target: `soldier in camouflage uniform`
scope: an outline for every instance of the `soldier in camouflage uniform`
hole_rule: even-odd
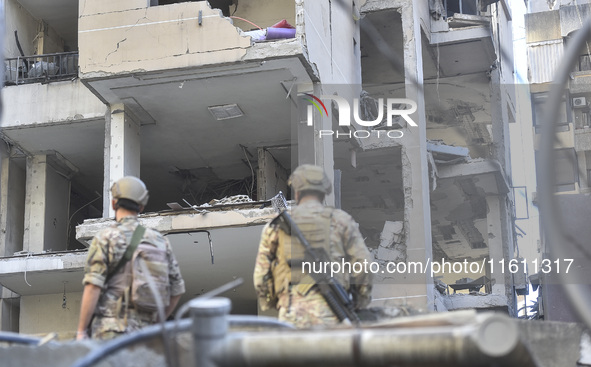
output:
[[[148,192],[143,182],[136,177],[127,176],[114,183],[111,189],[113,199],[112,203],[117,223],[103,230],[94,237],[89,248],[83,281],[84,287],[77,336],[78,340],[87,338],[90,330],[93,338],[100,339],[110,339],[157,322],[157,313],[144,311],[135,309],[130,301],[129,290],[131,283],[131,265],[129,261],[107,280],[107,275],[113,271],[123,256],[135,230],[139,223],[137,217],[148,201]],[[167,317],[171,314],[185,290],[185,286],[176,260],[168,240],[157,231],[148,228],[141,239],[167,251],[171,299],[165,311]]]
[[[279,320],[293,323],[296,327],[305,328],[321,325],[333,325],[339,322],[309,275],[303,273],[301,262],[304,258],[304,249],[297,239],[285,233],[278,225],[270,222],[263,230],[258,252],[253,278],[260,306],[263,311],[273,307],[279,309]],[[347,212],[322,205],[325,195],[331,193],[331,184],[321,167],[310,165],[303,165],[295,169],[288,182],[294,191],[297,205],[291,212],[291,216],[312,247],[324,247],[332,261],[339,262],[345,261],[351,264],[370,262],[370,254],[358,229],[358,225]],[[334,274],[335,278],[351,293],[356,310],[365,307],[371,301],[371,272],[343,272]]]

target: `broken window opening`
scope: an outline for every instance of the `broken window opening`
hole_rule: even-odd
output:
[[[405,204],[403,188],[402,160],[400,148],[386,148],[364,151],[360,151],[355,154],[355,168],[351,164],[351,154],[348,146],[344,143],[338,143],[335,158],[335,169],[340,170],[340,193],[342,209],[351,215],[359,224],[359,229],[365,239],[365,243],[378,260],[405,261],[406,257],[406,245],[404,229],[404,218]]]
[[[533,116],[533,123],[536,129],[536,133],[539,133],[539,129],[543,121],[543,117],[546,111],[546,102],[548,96],[546,92],[532,94]],[[566,103],[566,98],[563,97],[559,109],[559,114],[558,119],[554,122],[558,126],[566,126],[566,129],[560,129],[560,131],[568,130],[568,125],[571,121],[570,106],[571,105]]]
[[[453,17],[454,14],[479,15],[478,6],[480,0],[444,0],[444,7],[447,17]]]

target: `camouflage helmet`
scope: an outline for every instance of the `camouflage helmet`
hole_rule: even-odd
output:
[[[111,188],[112,197],[117,200],[120,199],[126,199],[134,202],[140,205],[145,207],[148,201],[149,195],[148,191],[144,183],[139,178],[132,176],[125,176],[114,183]]]
[[[288,183],[296,192],[300,191],[309,190],[318,191],[328,195],[332,192],[332,186],[330,181],[321,167],[309,164],[304,164],[295,169],[289,178]]]

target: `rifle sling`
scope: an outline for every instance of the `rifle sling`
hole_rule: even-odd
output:
[[[134,231],[130,242],[124,254],[113,270],[107,276],[105,283],[107,283],[112,277],[114,275],[131,259],[145,232],[146,228],[140,225],[138,225]]]

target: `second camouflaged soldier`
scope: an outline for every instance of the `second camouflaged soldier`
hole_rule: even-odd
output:
[[[148,200],[148,192],[143,182],[135,177],[127,176],[114,183],[111,189],[113,199],[112,204],[115,214],[116,224],[103,230],[94,237],[89,249],[83,282],[84,286],[77,336],[78,340],[87,338],[90,331],[93,338],[100,339],[109,339],[157,322],[157,312],[143,310],[131,303],[131,261],[120,262],[132,240],[133,235],[139,223],[137,216],[144,208]],[[162,301],[167,305],[165,312],[167,318],[173,311],[185,289],[184,281],[168,240],[157,231],[146,228],[140,242],[157,247],[162,255],[162,264],[156,264],[168,269],[169,290],[170,298]]]
[[[321,325],[333,325],[339,322],[309,275],[303,274],[300,267],[294,266],[304,260],[304,250],[301,244],[294,240],[277,225],[269,223],[264,227],[259,247],[253,278],[260,306],[263,311],[275,306],[279,311],[279,320],[293,323],[296,327],[305,328]],[[352,265],[356,263],[370,262],[370,254],[358,229],[358,224],[345,211],[323,206],[324,197],[331,192],[332,186],[322,168],[314,165],[301,165],[290,176],[288,183],[295,192],[296,206],[291,212],[291,216],[302,232],[307,241],[314,247],[323,247],[329,255],[332,261],[339,262],[345,261]],[[356,309],[364,308],[371,301],[371,273],[339,273],[334,275],[341,285],[350,292]]]

